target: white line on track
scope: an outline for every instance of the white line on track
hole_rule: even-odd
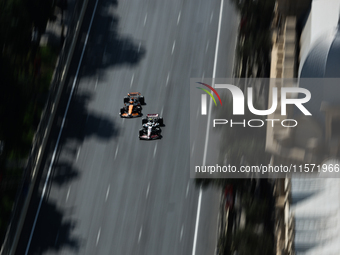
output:
[[[155,157],[157,149],[157,143],[156,143],[153,154],[153,159]]]
[[[131,79],[130,87],[131,89],[134,79],[134,72]]]
[[[179,23],[181,15],[181,11],[180,10],[177,21],[177,26]]]
[[[175,48],[176,42],[175,40],[174,40],[172,48],[172,50],[171,54],[173,54]]]
[[[180,235],[180,241],[181,241],[183,236],[183,232],[184,226],[182,224]]]
[[[193,249],[193,253],[191,254],[195,255],[196,253],[196,248],[197,236],[199,221],[200,211],[201,205],[202,189],[203,188],[200,188],[198,202],[197,212],[195,228],[194,238]]]
[[[107,189],[105,200],[106,201],[107,201],[110,190],[110,184]]]
[[[191,156],[192,158],[193,154],[195,147],[195,141],[194,141],[192,147],[191,152]]]
[[[95,86],[95,91],[97,89],[98,81],[98,77],[97,75]]]
[[[63,118],[62,124],[60,129],[54,150],[52,156],[47,175],[42,192],[40,200],[35,218],[33,224],[25,253],[25,255],[27,255],[28,254],[33,235],[39,214],[46,191],[49,180],[51,174],[52,166],[53,166],[60,140],[63,129],[70,104],[71,100],[72,97],[74,92],[75,86],[84,54],[85,50],[88,40],[89,35],[92,25],[94,17],[94,15],[96,11],[98,3],[98,0],[97,0],[94,8],[93,11],[88,31],[85,40],[80,59],[78,65],[75,77],[73,83],[72,87],[68,101]]]
[[[101,232],[101,228],[100,227],[97,235],[96,244],[97,247],[98,243],[100,236]]]
[[[143,227],[141,227],[139,232],[138,243],[139,243],[141,238],[142,232]]]
[[[169,77],[170,73],[169,71],[167,76],[166,83],[166,87],[168,85]]]
[[[206,54],[209,46],[209,40],[208,40],[206,45],[205,52]]]
[[[213,72],[213,76],[212,74],[213,82],[212,87],[214,87],[215,78],[216,74],[216,69],[218,52],[220,35],[221,27],[223,5],[225,0],[221,0],[219,18],[217,37],[215,51],[214,63]],[[200,188],[198,202],[197,212],[195,230],[192,255],[195,255],[196,253],[197,234],[198,232],[199,218],[201,206],[202,192],[202,188]],[[211,112],[212,104],[212,100],[210,99],[209,113],[208,117],[206,134],[204,151],[203,158],[203,164],[201,165],[205,166],[206,162],[207,149],[208,145],[209,132],[210,126]],[[212,20],[212,16],[213,14],[212,12],[210,20]]]
[[[190,185],[188,181],[186,191],[186,198],[188,196],[189,188]]]
[[[146,193],[146,199],[148,196],[150,187],[150,183],[149,181]]]
[[[77,152],[76,159],[76,163],[78,161],[80,153],[80,147],[78,147]]]
[[[118,152],[119,148],[119,144],[118,143],[115,153],[114,161],[116,159]]]
[[[160,116],[162,117],[163,115],[164,105],[161,110]]]
[[[70,191],[71,185],[68,189],[67,195],[66,197],[66,201],[67,203],[70,193]]]
[[[213,13],[212,11],[210,18],[210,24],[211,22],[213,17]]]
[[[147,19],[147,15],[146,13],[144,20],[144,26],[145,26]]]

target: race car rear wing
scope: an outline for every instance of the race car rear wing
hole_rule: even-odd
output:
[[[147,117],[154,118],[160,116],[157,114],[147,114]]]

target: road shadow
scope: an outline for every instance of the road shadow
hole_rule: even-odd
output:
[[[92,36],[89,37],[84,55],[84,59],[87,64],[82,66],[81,74],[85,76],[90,76],[101,73],[101,70],[111,67],[125,65],[132,67],[137,65],[146,54],[146,50],[140,42],[129,35],[123,35],[118,32],[118,28],[119,20],[118,16],[115,12],[117,5],[117,1],[108,0],[99,1],[96,12],[96,15],[93,21],[91,32]]]
[[[63,250],[67,248],[77,253],[82,245],[85,241],[83,239],[72,234],[73,230],[76,228],[77,222],[71,219],[65,219],[65,213],[54,204],[49,201],[43,200],[41,208],[39,215],[39,219],[37,222],[32,240],[30,247],[29,254],[44,254],[47,252],[55,252],[59,254],[59,251]]]
[[[69,163],[65,161],[66,162],[59,162],[53,166],[53,172],[52,177],[53,175],[52,181],[60,187],[60,186],[68,184],[76,179],[80,177],[79,171],[73,167],[72,167],[71,163]]]
[[[83,93],[78,93],[72,98],[72,102],[70,106],[67,119],[64,124],[63,133],[64,134],[61,141],[63,145],[70,141],[75,142],[83,142],[85,138],[93,137],[104,141],[108,141],[113,138],[116,138],[119,134],[119,129],[113,118],[105,114],[91,111],[88,110],[87,107],[92,98],[92,94],[89,92],[81,92]],[[62,120],[61,115],[58,122],[59,127],[62,125]],[[68,148],[74,152],[75,152],[76,148]]]

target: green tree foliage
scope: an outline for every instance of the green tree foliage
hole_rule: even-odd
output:
[[[33,24],[39,31],[41,33],[45,32],[46,25],[48,20],[53,17],[53,10],[55,1],[51,0],[26,0],[26,3],[27,9],[32,19]]]
[[[19,175],[13,175],[13,169],[8,169],[5,167],[8,160],[15,161],[23,158],[27,156],[32,143],[32,139],[36,128],[36,119],[39,119],[43,102],[39,101],[38,97],[44,90],[46,91],[48,85],[41,77],[37,77],[40,69],[36,63],[39,55],[38,44],[32,42],[32,31],[38,29],[40,33],[44,32],[48,19],[52,17],[53,9],[53,0],[0,0],[0,103],[0,140],[5,141],[5,147],[0,159],[0,244],[5,234],[16,193],[16,189],[21,180],[22,169],[18,169]],[[12,183],[11,188],[6,183]]]

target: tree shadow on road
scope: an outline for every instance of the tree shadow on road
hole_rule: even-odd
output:
[[[119,18],[114,12],[117,5],[116,1],[105,0],[99,2],[91,30],[92,36],[89,37],[84,55],[84,59],[87,64],[82,66],[82,75],[91,76],[99,73],[105,68],[121,65],[126,65],[132,67],[138,64],[145,55],[146,51],[140,41],[132,38],[132,36],[119,34],[118,30]]]
[[[119,135],[119,130],[117,126],[112,117],[102,113],[92,112],[88,111],[87,107],[89,103],[92,98],[92,94],[89,92],[81,92],[83,93],[78,93],[72,98],[72,102],[67,116],[72,116],[72,118],[69,117],[65,122],[63,132],[64,135],[62,141],[62,145],[70,141],[75,142],[83,142],[85,138],[94,137],[106,141]],[[58,123],[61,127],[62,122],[62,118],[60,116]],[[75,151],[77,149],[70,147],[71,150]]]
[[[56,204],[52,203],[49,201],[43,201],[39,215],[39,220],[37,223],[32,240],[30,248],[29,254],[43,254],[48,251],[58,252],[62,249],[68,248],[76,252],[78,252],[84,241],[81,238],[74,235],[72,233],[75,228],[77,224],[75,220],[69,219],[65,219],[64,213],[61,209],[57,208]]]
[[[65,161],[66,162],[60,162],[55,165],[53,169],[53,177],[52,181],[59,186],[65,185],[80,177],[79,176],[79,170],[76,169],[72,167],[71,163],[69,163]]]

